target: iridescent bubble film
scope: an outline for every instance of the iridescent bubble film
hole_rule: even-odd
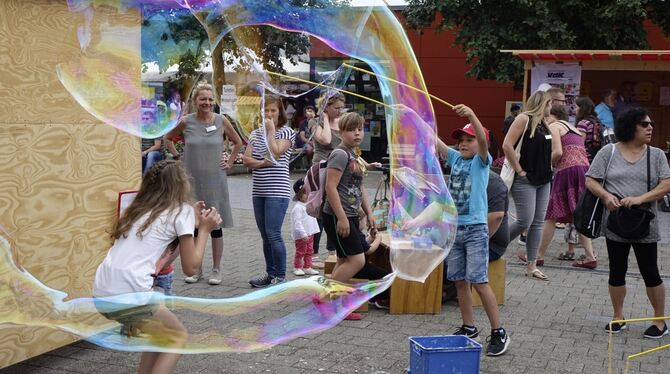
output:
[[[0,292],[3,302],[0,306],[0,326],[7,324],[58,329],[81,337],[106,348],[125,351],[145,351],[182,353],[249,352],[263,350],[299,337],[323,331],[334,326],[369,299],[389,287],[394,278],[392,274],[383,279],[354,285],[343,284],[318,276],[288,282],[234,298],[216,299],[169,296],[156,292],[125,294],[102,298],[80,298],[67,300],[67,294],[47,287],[16,263],[7,238],[0,236]],[[185,326],[187,331],[185,335],[175,331],[152,315],[162,309],[169,309]]]
[[[155,293],[121,295],[107,300],[79,299],[65,301],[67,295],[45,286],[14,263],[7,242],[2,241],[2,298],[7,301],[0,312],[0,323],[58,328],[77,334],[105,347],[134,351],[164,351],[186,353],[230,351],[243,352],[265,349],[292,339],[332,327],[369,298],[387,288],[395,277],[422,282],[447,255],[455,237],[456,209],[447,188],[436,152],[437,133],[434,113],[419,66],[403,29],[393,12],[381,1],[366,7],[352,6],[346,1],[335,0],[221,1],[191,0],[68,0],[70,8],[76,18],[81,57],[74,61],[65,61],[56,68],[61,82],[77,101],[96,118],[120,130],[144,138],[158,138],[176,126],[181,116],[188,111],[190,90],[203,76],[199,74],[182,76],[184,89],[160,100],[150,86],[142,83],[142,70],[152,63],[167,71],[185,56],[204,54],[227,62],[224,82],[214,82],[217,100],[226,87],[236,96],[237,105],[230,114],[243,140],[263,123],[263,99],[267,92],[295,98],[283,88],[290,79],[277,74],[291,75],[288,61],[279,69],[269,66],[263,51],[269,34],[253,28],[268,26],[317,38],[336,51],[366,64],[378,77],[385,114],[391,166],[392,200],[389,219],[392,274],[380,281],[347,286],[318,276],[290,282],[239,297],[216,300],[165,296]],[[152,323],[131,336],[120,334],[120,325],[103,316],[135,307],[172,310],[186,327],[189,334],[182,339],[172,339],[166,327]],[[327,75],[317,75],[314,90],[333,93],[344,89],[350,69],[342,65]],[[191,34],[178,32],[180,22],[197,22],[203,30]],[[222,319],[218,330],[199,330],[199,322],[212,318]],[[411,89],[380,77],[388,77],[416,88]],[[207,70],[208,66],[194,66],[197,71]],[[236,47],[236,54],[231,54],[231,45]]]

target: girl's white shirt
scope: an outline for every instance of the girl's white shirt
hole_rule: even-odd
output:
[[[103,261],[97,269],[93,289],[93,297],[102,297],[130,293],[151,291],[154,279],[152,276],[156,271],[157,262],[170,243],[180,236],[194,233],[195,225],[195,215],[193,207],[188,204],[184,204],[179,208],[164,212],[146,229],[141,240],[137,235],[137,229],[149,218],[150,211],[136,221],[126,237],[122,237],[116,240]]]

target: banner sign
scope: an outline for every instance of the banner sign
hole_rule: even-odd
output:
[[[530,93],[536,92],[541,85],[546,86],[546,84],[560,88],[564,91],[566,99],[566,107],[570,118],[570,122],[574,122],[576,114],[576,110],[575,99],[580,95],[581,75],[581,66],[577,63],[565,63],[561,64],[553,63],[536,63],[531,72],[531,82]]]

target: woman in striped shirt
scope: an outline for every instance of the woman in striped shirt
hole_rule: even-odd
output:
[[[283,282],[285,278],[286,268],[286,247],[281,235],[281,229],[291,196],[291,184],[289,174],[289,160],[295,140],[295,133],[287,124],[287,118],[282,101],[278,96],[269,95],[265,96],[265,126],[253,131],[249,138],[249,143],[243,158],[244,165],[251,169],[253,186],[252,194],[255,219],[263,240],[263,252],[266,264],[266,275],[250,280],[251,287],[259,288]]]

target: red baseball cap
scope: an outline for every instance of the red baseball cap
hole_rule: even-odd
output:
[[[453,139],[457,140],[459,139],[460,135],[465,134],[474,137],[476,137],[476,133],[473,125],[469,123],[466,125],[461,129],[457,129],[453,131],[451,135]],[[484,131],[486,135],[486,140],[490,142],[489,135],[489,130],[488,130],[484,127]]]

